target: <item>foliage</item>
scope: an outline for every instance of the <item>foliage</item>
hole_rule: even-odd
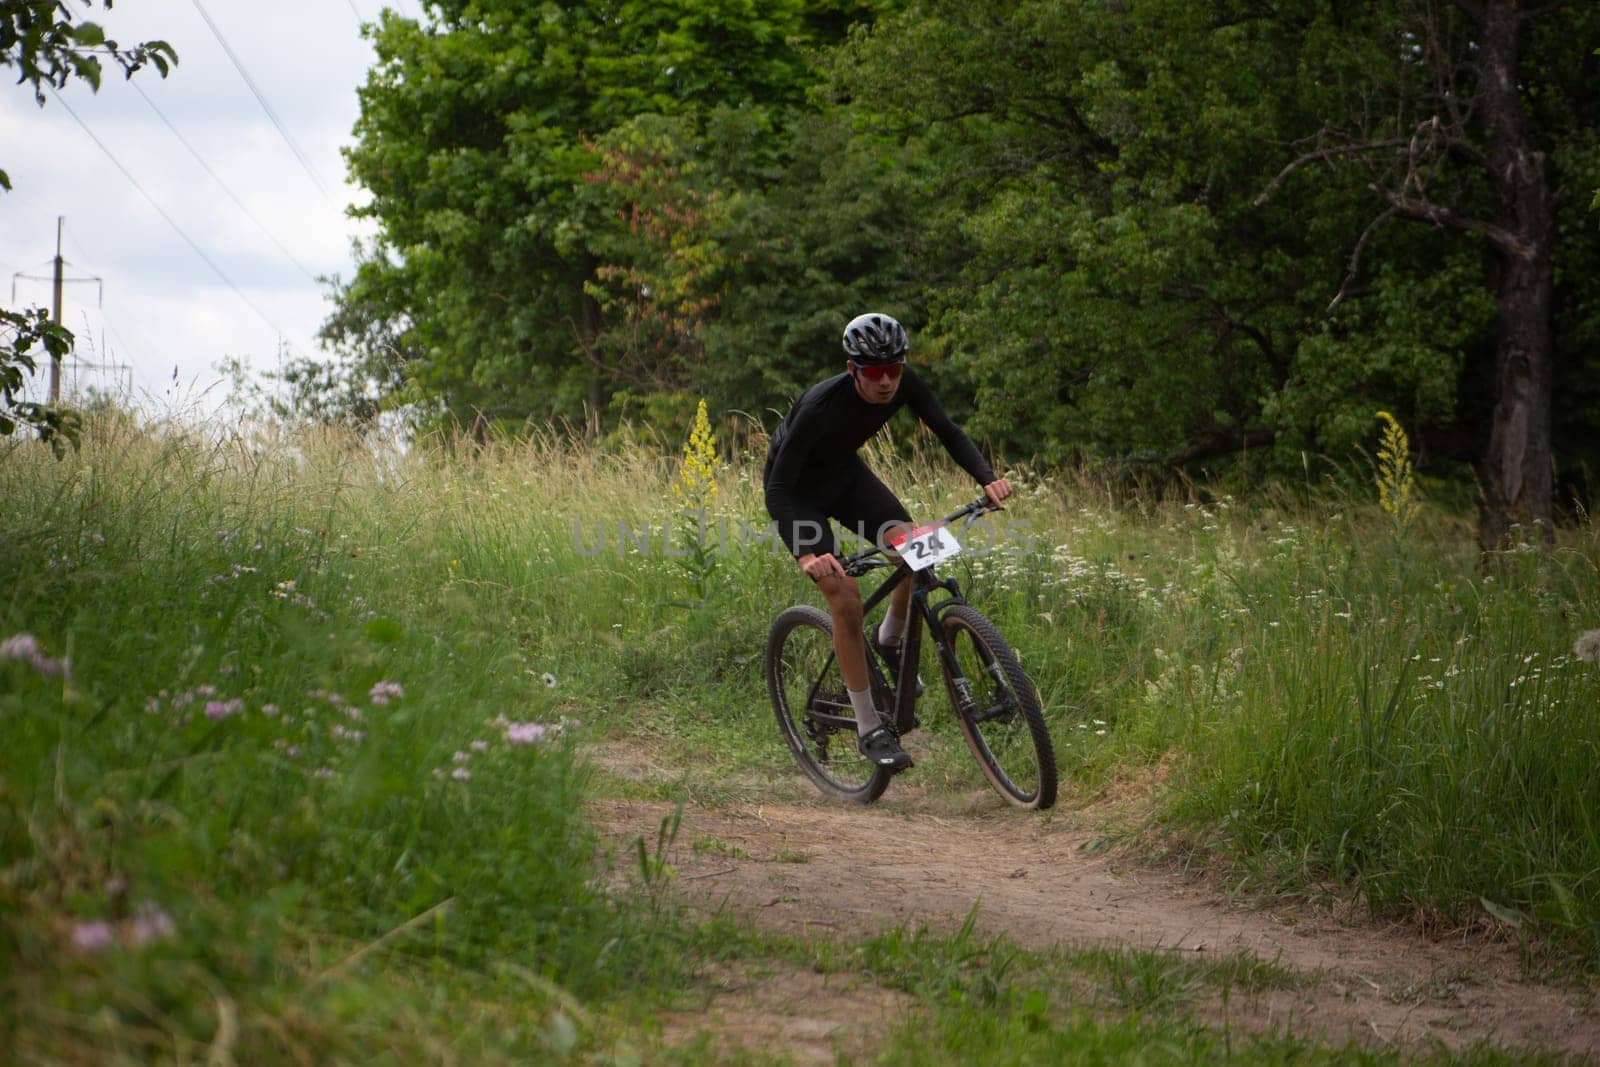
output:
[[[629,412],[688,414],[697,395],[723,411],[778,412],[836,358],[838,328],[853,309],[882,306],[910,324],[919,360],[956,414],[999,448],[1052,461],[1099,456],[1166,467],[1206,464],[1249,450],[1298,473],[1306,453],[1336,454],[1373,440],[1370,411],[1384,407],[1412,428],[1421,466],[1449,474],[1481,456],[1495,399],[1496,275],[1483,238],[1438,227],[1398,226],[1374,195],[1389,158],[1335,149],[1362,134],[1379,144],[1404,132],[1361,123],[1425,118],[1425,65],[1397,56],[1396,34],[1420,34],[1450,10],[1429,0],[1397,0],[1341,10],[1178,3],[786,3],[735,19],[735,4],[679,2],[640,12],[627,5],[444,6],[428,28],[389,17],[376,32],[381,61],[368,83],[351,173],[371,190],[378,233],[328,328],[354,355],[349,372],[446,416],[625,418]],[[1581,500],[1585,465],[1597,464],[1600,241],[1583,197],[1556,196],[1553,438],[1562,476]],[[1593,11],[1569,4],[1527,22],[1521,83],[1532,142],[1548,157],[1552,190],[1600,184]],[[1428,194],[1465,216],[1487,217],[1494,197],[1467,149],[1425,158]],[[1455,25],[1439,48],[1465,48],[1471,34]],[[721,42],[735,43],[736,62],[710,64]],[[1372,92],[1404,107],[1362,107]]]
[[[951,167],[949,237],[972,250],[970,269],[937,299],[933,328],[955,353],[979,398],[980,427],[994,434],[1018,427],[1017,446],[1053,459],[1080,453],[1185,459],[1275,442],[1288,457],[1307,447],[1337,450],[1362,439],[1373,402],[1393,404],[1444,444],[1472,425],[1481,402],[1474,362],[1492,339],[1493,313],[1478,253],[1455,251],[1446,235],[1385,231],[1357,242],[1373,214],[1364,182],[1337,170],[1282,185],[1259,204],[1294,146],[1365,86],[1392,37],[1384,15],[1290,9],[1269,16],[1252,9],[1149,2],[1129,5],[916,5],[853,41],[835,60],[836,84],[898,126],[924,125],[955,146],[965,164]],[[1554,62],[1540,69],[1551,114],[1538,127],[1552,145],[1583,139],[1556,108],[1594,109],[1593,87]],[[1551,57],[1574,51],[1543,38]],[[1366,254],[1347,263],[1359,242]],[[1041,375],[1057,389],[1036,388]]]
[[[31,85],[38,105],[45,105],[44,88],[64,88],[71,79],[81,79],[98,91],[102,75],[101,55],[109,56],[129,78],[147,64],[152,65],[165,77],[178,58],[175,50],[165,41],[151,40],[126,49],[107,37],[99,23],[74,20],[72,0],[17,0],[0,9],[0,66],[19,68],[18,84]],[[83,7],[93,10],[94,0],[80,0]],[[0,184],[9,189],[9,184],[0,173]],[[103,0],[103,7],[111,9],[111,0]]]
[[[630,320],[621,286],[644,268],[613,252],[618,236],[642,218],[585,191],[595,180],[677,203],[683,197],[662,187],[676,173],[657,157],[658,132],[639,129],[645,141],[617,131],[637,118],[654,114],[697,136],[713,111],[748,112],[755,121],[799,104],[810,80],[803,48],[810,38],[807,17],[840,5],[734,0],[586,4],[452,3],[433,5],[427,29],[388,13],[373,32],[379,60],[363,90],[356,145],[347,154],[352,175],[373,193],[363,213],[380,227],[352,283],[364,301],[358,318],[400,336],[411,396],[439,399],[454,416],[577,415],[585,404],[597,413],[617,390],[658,388],[657,374],[641,374],[625,336]],[[756,142],[752,158],[772,158],[772,148]],[[601,297],[620,321],[603,323]],[[641,235],[655,241],[667,235],[654,225]],[[639,328],[652,320],[641,310],[630,321]],[[370,330],[342,329],[355,341]]]
[[[1,467],[0,562],[0,715],[7,727],[0,763],[0,997],[7,1048],[38,1062],[160,1057],[162,1050],[236,1046],[240,1060],[294,1059],[380,1043],[405,1059],[427,1047],[488,1045],[500,1060],[550,1060],[547,1040],[580,1025],[557,1044],[593,1043],[576,1001],[667,976],[670,931],[600,887],[594,837],[583,819],[587,786],[551,667],[566,674],[523,603],[480,601],[477,554],[503,548],[455,526],[456,509],[382,487],[389,481],[354,442],[301,437],[293,457],[260,438],[211,443],[174,432],[151,435],[123,417],[91,425],[81,451],[55,463],[37,443],[14,444]],[[349,1026],[353,1015],[389,1020],[382,1033]],[[438,997],[472,1003],[452,1022]]]
[[[61,359],[70,351],[72,336],[65,328],[49,320],[44,310],[36,308],[25,312],[0,309],[0,437],[10,436],[19,426],[29,427],[59,455],[66,444],[77,442],[82,419],[75,411],[20,399],[27,379],[38,368],[31,350],[41,345],[52,359]]]
[[[403,448],[320,428],[209,441],[108,416],[60,463],[36,442],[15,442],[0,469],[0,571],[0,715],[0,999],[33,1059],[83,1061],[211,1046],[230,1010],[239,1060],[485,1049],[485,1060],[582,1060],[609,1047],[606,1005],[637,1008],[694,980],[681,931],[606,874],[584,813],[596,787],[735,805],[816,800],[775,738],[760,666],[761,636],[779,605],[816,596],[779,544],[741,541],[737,523],[762,515],[756,471],[739,458],[718,473],[717,611],[686,615],[671,607],[682,580],[659,523],[681,456],[561,442],[425,439]],[[1074,803],[1149,777],[1155,824],[1205,843],[1237,882],[1355,898],[1380,917],[1521,926],[1520,937],[1591,964],[1600,952],[1600,840],[1593,835],[1600,701],[1591,610],[1600,582],[1600,540],[1590,525],[1562,531],[1557,551],[1495,556],[1487,573],[1452,519],[1423,501],[1402,542],[1369,493],[1312,508],[1198,495],[1112,508],[1104,481],[1022,472],[1010,513],[1029,527],[948,570],[1009,638],[1039,686]],[[894,1039],[907,1061],[972,1058],[972,1026],[1049,1060],[1079,1040],[1118,1051],[1144,1048],[1134,1030],[1077,1014],[1087,995],[1095,1012],[1185,1013],[1205,987],[1263,988],[1287,981],[1275,968],[1222,956],[1043,960],[969,930],[951,937],[904,931],[828,949],[825,959],[920,997],[940,1025]],[[919,803],[936,811],[994,802],[932,684],[917,735]],[[871,461],[921,515],[968,500],[971,486],[949,465],[876,452]],[[639,865],[653,887],[672,877],[666,833]],[[582,758],[603,745],[608,756],[647,753],[608,778]],[[1178,1044],[1209,1054],[1216,1034],[1184,1025]]]
[[[0,6],[0,68],[19,67],[17,83],[31,85],[38,106],[45,106],[45,88],[59,89],[76,77],[98,91],[102,74],[101,54],[111,57],[128,78],[148,63],[166,77],[178,54],[164,41],[152,40],[124,50],[115,40],[107,39],[99,23],[75,20],[70,0],[19,0]],[[8,436],[20,426],[29,428],[59,452],[65,442],[76,442],[80,418],[68,409],[17,400],[26,378],[37,369],[32,350],[41,345],[52,359],[61,360],[72,347],[72,334],[64,328],[48,321],[42,310],[15,311],[0,308],[0,437]],[[11,190],[10,177],[0,168],[0,190]],[[93,9],[93,0],[82,0],[83,6]],[[112,0],[103,0],[108,10]]]

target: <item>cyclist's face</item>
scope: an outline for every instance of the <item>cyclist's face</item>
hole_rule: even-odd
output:
[[[903,370],[903,364],[865,367],[849,362],[847,367],[852,376],[858,394],[869,403],[882,404],[889,403],[896,394]]]

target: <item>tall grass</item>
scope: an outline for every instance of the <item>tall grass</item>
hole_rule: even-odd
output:
[[[550,619],[569,625],[582,596],[540,564],[533,532],[506,524],[482,464],[445,465],[425,455],[375,457],[340,439],[202,441],[113,421],[95,427],[82,452],[58,463],[38,448],[10,446],[0,462],[0,638],[31,635],[39,651],[0,661],[0,971],[9,1028],[28,1034],[33,1058],[98,1059],[111,1039],[127,1054],[232,1039],[285,1052],[320,1045],[321,1015],[281,1019],[284,1000],[339,994],[321,1013],[337,1015],[382,998],[360,986],[360,960],[386,951],[485,976],[502,967],[544,1007],[670,973],[656,926],[602,890],[594,839],[583,813],[585,768],[574,760],[564,708]],[[511,1049],[541,1048],[538,1028],[490,1037]],[[403,1023],[392,1031],[402,1049],[427,1043]]]
[[[0,638],[29,632],[49,657],[71,657],[69,683],[20,658],[0,662],[0,888],[9,989],[63,1041],[94,1042],[99,997],[112,987],[104,968],[163,966],[226,990],[256,990],[251,1026],[267,1041],[272,1002],[371,944],[483,975],[504,962],[576,996],[603,996],[662,969],[663,930],[602,890],[583,800],[592,791],[572,740],[643,739],[702,788],[747,767],[791,773],[768,712],[760,661],[766,625],[781,606],[816,595],[765,531],[758,446],[725,458],[705,554],[671,496],[676,448],[574,445],[554,436],[480,446],[444,440],[388,451],[334,435],[228,435],[212,441],[112,420],[92,426],[82,451],[58,462],[45,450],[11,444],[0,457]],[[1483,566],[1462,521],[1428,510],[1400,528],[1370,500],[1116,497],[1090,476],[1025,470],[991,553],[970,552],[947,571],[1010,638],[1041,690],[1076,800],[1132,768],[1161,767],[1160,815],[1277,887],[1337,886],[1383,913],[1514,923],[1600,961],[1600,780],[1591,773],[1600,739],[1600,670],[1569,655],[1578,632],[1600,626],[1600,533],[1589,523],[1562,533],[1554,553],[1512,552]],[[942,514],[976,495],[959,471],[913,447],[875,449],[870,460],[920,517]],[[218,1022],[111,997],[112,1011],[158,1032],[212,1041]],[[947,764],[918,764],[922,780],[987,795],[954,744]],[[510,723],[546,724],[537,744],[512,744]],[[72,947],[109,931],[120,951]],[[137,952],[141,916],[162,935]],[[38,990],[82,989],[63,1003]]]

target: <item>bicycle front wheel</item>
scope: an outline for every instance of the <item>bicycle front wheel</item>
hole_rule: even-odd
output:
[[[801,605],[782,611],[769,630],[766,652],[766,672],[773,708],[781,732],[799,766],[825,794],[864,804],[878,799],[892,776],[857,752],[857,723],[833,649],[831,616],[812,606]]]
[[[959,726],[973,754],[990,783],[1011,804],[1027,810],[1044,810],[1056,803],[1057,773],[1053,745],[1036,690],[1012,649],[983,615],[963,603],[951,606],[940,618],[943,633],[955,656],[959,673],[953,675],[946,669],[947,688]]]

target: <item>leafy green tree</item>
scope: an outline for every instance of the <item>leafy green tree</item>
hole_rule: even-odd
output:
[[[400,337],[408,385],[402,399],[434,398],[454,417],[514,418],[600,412],[617,390],[655,388],[602,315],[623,311],[607,293],[634,265],[613,260],[628,225],[612,198],[595,194],[593,176],[630,149],[620,129],[644,114],[677,121],[691,140],[703,132],[706,114],[716,108],[770,115],[801,106],[812,77],[803,48],[812,9],[803,1],[687,0],[525,4],[508,0],[449,0],[431,5],[429,26],[387,15],[373,32],[379,60],[363,89],[356,145],[346,153],[352,173],[373,195],[361,212],[379,227],[340,303],[359,293],[365,304],[351,321],[330,327],[330,334],[358,346],[375,328]],[[772,156],[773,146],[756,145],[757,155]]]
[[[1290,102],[1263,89],[1294,81],[1294,43],[1289,28],[1252,20],[1230,23],[1193,4],[1169,3],[1118,5],[1031,3],[1003,6],[961,3],[919,6],[853,42],[836,65],[836,86],[885,125],[917,125],[954,155],[926,226],[938,227],[967,262],[957,281],[932,293],[931,341],[961,370],[978,397],[976,429],[1052,460],[1081,455],[1139,456],[1176,463],[1273,443],[1284,429],[1267,417],[1263,403],[1293,381],[1296,337],[1330,291],[1313,283],[1332,274],[1331,260],[1299,219],[1329,219],[1328,204],[1277,204],[1281,217],[1263,219],[1248,199],[1265,181],[1259,150]],[[1298,231],[1302,240],[1274,248],[1272,234]]]
[[[1501,546],[1515,526],[1542,531],[1547,544],[1553,533],[1552,401],[1556,362],[1555,281],[1559,250],[1557,194],[1563,150],[1575,147],[1570,123],[1582,123],[1576,143],[1593,152],[1597,97],[1585,59],[1600,22],[1592,7],[1509,0],[1402,0],[1372,6],[1358,34],[1326,34],[1319,43],[1333,60],[1324,67],[1342,75],[1313,128],[1273,185],[1309,165],[1351,168],[1362,176],[1376,203],[1373,218],[1357,243],[1351,264],[1376,228],[1391,219],[1417,222],[1458,235],[1480,256],[1479,284],[1494,300],[1488,417],[1475,464],[1482,498],[1479,539],[1486,550]]]
[[[76,77],[98,90],[104,68],[100,56],[107,56],[129,77],[146,65],[154,65],[164,78],[177,60],[176,52],[164,41],[148,41],[128,49],[107,38],[99,23],[75,20],[73,5],[64,0],[9,0],[0,6],[0,67],[19,69],[18,84],[30,85],[39,107],[46,104],[45,90],[61,88]],[[78,421],[71,411],[19,400],[26,380],[37,368],[33,352],[42,347],[50,358],[58,360],[71,350],[72,334],[36,308],[18,311],[0,308],[0,436],[8,436],[21,426],[30,428],[59,449],[63,440],[75,440]],[[10,177],[0,168],[0,189],[11,190]],[[92,0],[83,0],[83,6],[93,10]],[[104,8],[111,8],[113,0],[104,0]]]
[[[923,143],[856,132],[850,114],[835,110],[794,114],[788,129],[774,129],[768,116],[749,109],[718,108],[709,113],[698,136],[678,123],[672,136],[658,142],[647,190],[632,182],[603,182],[596,195],[621,198],[614,207],[639,223],[604,250],[605,275],[618,263],[632,264],[608,298],[626,306],[626,315],[612,315],[624,343],[636,346],[638,363],[664,373],[655,397],[676,394],[675,408],[686,415],[697,397],[708,397],[719,411],[740,410],[754,416],[784,409],[804,387],[843,364],[839,338],[844,321],[865,307],[883,308],[915,323],[927,316],[921,298],[935,276],[955,270],[942,251],[917,235],[917,218],[938,161]],[[756,148],[775,140],[785,145],[781,160]],[[660,129],[647,117],[637,125]]]
[[[1484,228],[1386,226],[1389,220],[1430,211],[1401,196],[1407,174],[1457,216],[1493,220],[1497,193],[1481,160],[1495,158],[1498,130],[1478,107],[1450,144],[1405,148],[1432,104],[1446,101],[1406,39],[1451,5],[1416,2],[1285,6],[1145,0],[1121,4],[952,0],[916,5],[853,39],[833,64],[836,89],[883,128],[918,129],[959,156],[937,197],[949,246],[965,248],[968,264],[957,283],[931,293],[933,338],[963,370],[979,397],[978,428],[1053,459],[1083,453],[1187,463],[1246,448],[1274,447],[1283,456],[1370,439],[1373,410],[1391,409],[1422,430],[1424,450],[1483,457],[1492,435],[1495,363],[1506,321],[1505,266],[1483,242]],[[1512,70],[1528,114],[1528,152],[1550,161],[1549,189],[1594,183],[1595,78],[1581,76],[1595,14],[1554,4],[1545,22],[1521,22],[1539,41]],[[1482,96],[1487,60],[1473,33],[1456,26],[1447,47],[1458,97]],[[1596,306],[1582,267],[1590,246],[1569,236],[1547,248],[1582,307]],[[1413,124],[1398,133],[1380,128],[1397,113]],[[1426,162],[1406,170],[1407,150]],[[1454,7],[1486,18],[1471,1]]]

